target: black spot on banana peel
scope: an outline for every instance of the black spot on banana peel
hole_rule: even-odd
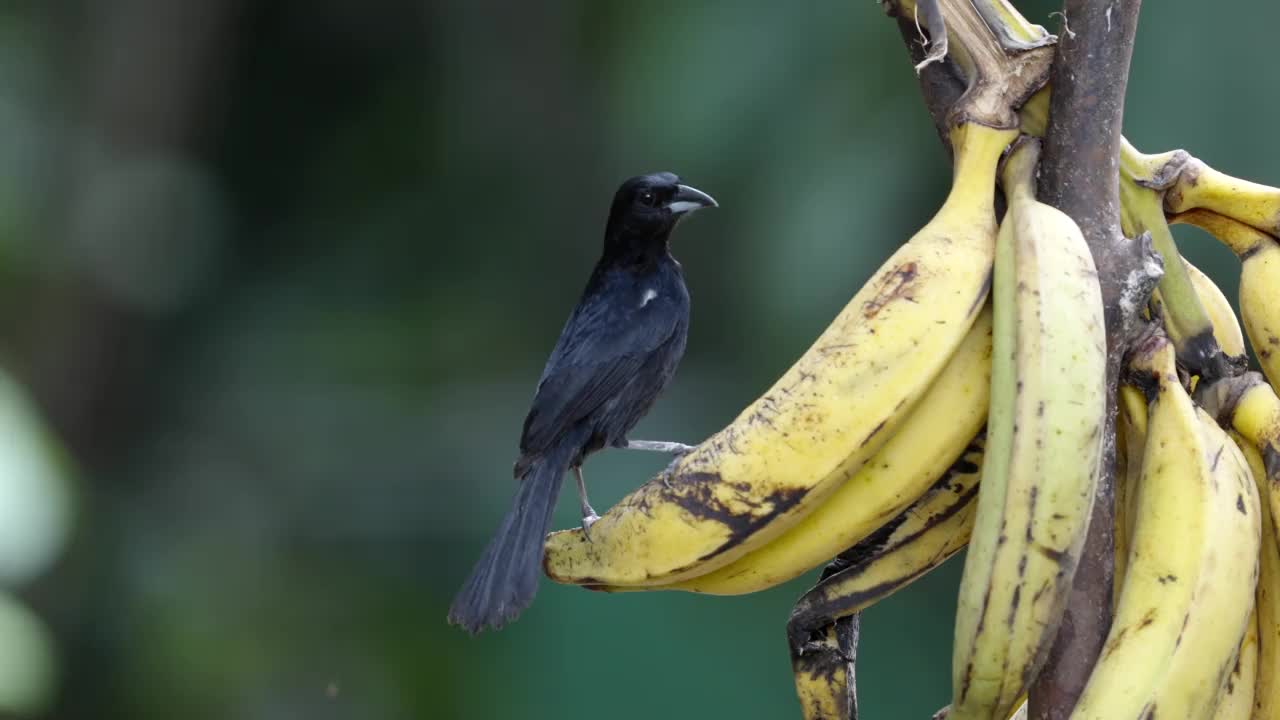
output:
[[[719,474],[712,472],[695,472],[681,475],[671,490],[651,484],[651,489],[663,496],[662,501],[675,505],[697,520],[717,523],[724,528],[724,541],[710,552],[697,558],[696,562],[703,562],[737,545],[746,537],[754,533],[777,517],[790,510],[805,497],[805,491],[780,488],[760,498],[753,496],[745,483],[724,483]],[[654,501],[650,494],[642,494],[635,497],[634,506],[641,514],[649,514]],[[590,576],[580,576],[573,579],[574,583],[589,586],[593,589],[604,590],[606,583]],[[739,492],[730,503],[721,498],[724,487],[731,487]],[[555,580],[556,575],[544,556],[544,572]],[[592,541],[583,536],[580,541],[590,544]]]
[[[872,319],[885,307],[896,300],[903,299],[911,300],[913,286],[919,274],[918,264],[914,262],[908,262],[883,275],[876,292],[874,296],[863,305],[863,316],[868,320]]]
[[[814,511],[773,540],[714,571],[685,580],[649,587],[653,589],[676,590],[721,595],[747,594],[781,584],[870,539],[859,552],[888,535],[890,544],[899,541],[972,484],[973,478],[960,474],[977,466],[968,456],[982,451],[981,429],[986,420],[990,385],[992,315],[986,306],[947,365],[881,448]]]
[[[804,497],[805,493],[801,490],[778,489],[759,500],[752,499],[746,487],[738,487],[743,491],[742,504],[734,507],[720,501],[717,497],[713,487],[722,481],[718,473],[691,473],[682,478],[685,491],[672,498],[674,502],[695,518],[717,522],[725,526],[728,531],[727,539],[720,548],[697,558],[702,561],[715,556],[726,549],[734,546],[776,517],[790,510]]]

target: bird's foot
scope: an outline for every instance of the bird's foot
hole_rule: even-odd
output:
[[[631,440],[620,446],[626,449],[665,453],[674,455],[678,457],[693,450],[696,447],[677,442],[657,441]]]
[[[664,469],[660,472],[660,478],[667,489],[672,489],[671,478],[674,474],[676,466],[682,458],[694,449],[694,446],[683,445],[681,450],[672,451],[673,458]]]
[[[600,518],[594,511],[588,507],[587,512],[582,519],[582,523],[583,533],[588,541],[592,541],[590,533],[590,529]]]

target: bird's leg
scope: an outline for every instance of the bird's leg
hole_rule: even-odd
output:
[[[669,489],[671,488],[670,479],[676,464],[683,456],[694,450],[695,446],[674,442],[633,440],[629,440],[623,448],[628,449],[661,452],[673,455],[673,459],[660,474],[663,484]]]
[[[582,516],[582,523],[584,534],[590,541],[590,536],[589,532],[590,528],[599,518],[589,502],[585,486],[585,483],[580,465],[573,468],[576,478]]]
[[[675,455],[677,458],[693,450],[695,446],[688,445],[676,442],[633,440],[628,440],[624,448],[626,449],[659,452]]]

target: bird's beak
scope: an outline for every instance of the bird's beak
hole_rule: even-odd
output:
[[[676,193],[667,207],[673,215],[679,215],[706,207],[717,207],[718,203],[709,195],[695,188],[684,185],[678,185]]]

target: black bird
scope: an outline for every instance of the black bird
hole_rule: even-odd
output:
[[[498,629],[529,605],[538,589],[544,540],[565,471],[574,470],[586,530],[598,518],[588,502],[580,466],[587,455],[608,446],[683,454],[692,448],[678,443],[630,441],[625,438],[670,381],[685,350],[690,304],[680,265],[670,253],[669,236],[680,219],[691,211],[718,205],[711,196],[681,183],[675,174],[664,172],[627,179],[616,192],[608,217],[603,252],[576,307],[572,311],[545,366],[524,425],[514,472],[519,484],[514,503],[450,608],[448,620],[475,634],[488,625]]]

